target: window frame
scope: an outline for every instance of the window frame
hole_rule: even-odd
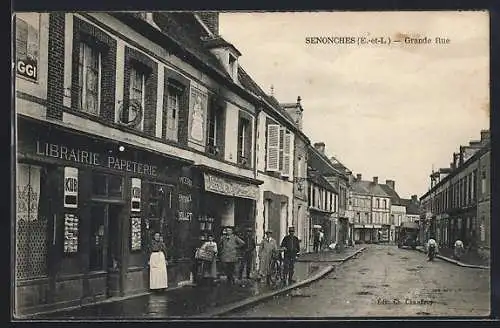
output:
[[[133,80],[132,76],[133,72],[140,75],[141,79],[141,96],[140,103],[142,112],[141,119],[140,123],[133,127],[135,129],[142,132],[144,131],[144,118],[146,94],[146,81],[148,77],[148,73],[143,69],[142,69],[137,65],[131,64],[129,70],[129,74],[128,78],[129,82],[128,88],[129,87],[128,99],[129,109],[131,103],[137,100],[131,97],[135,88],[134,85],[136,75]],[[130,123],[130,109],[127,114],[129,115],[128,120]]]
[[[101,113],[102,89],[102,51],[95,45],[89,44],[91,43],[84,40],[79,41],[78,60],[78,77],[77,88],[78,86],[77,95],[78,99],[77,104],[77,109],[82,112],[98,117]],[[87,94],[88,90],[87,85],[87,79],[89,67],[86,62],[87,62],[86,50],[91,51],[91,58],[94,53],[97,53],[97,89],[96,112],[92,112],[86,107],[87,101]],[[82,58],[84,62],[81,62]]]

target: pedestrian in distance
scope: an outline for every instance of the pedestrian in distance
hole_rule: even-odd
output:
[[[437,243],[433,237],[432,237],[428,240],[427,245],[427,252],[429,261],[432,261],[437,253],[438,253],[438,248]]]
[[[288,276],[288,284],[295,282],[293,279],[295,262],[300,253],[300,243],[299,239],[295,235],[295,229],[292,225],[288,230],[289,233],[283,239],[281,243],[281,247],[284,248],[284,275],[286,279]]]
[[[278,250],[277,244],[276,240],[272,236],[272,230],[267,230],[263,239],[261,243],[259,243],[259,277],[262,279],[266,279],[267,284],[270,284],[270,274],[271,274],[270,270],[271,262],[276,254]]]
[[[150,271],[149,275],[150,285],[150,289],[156,291],[162,291],[168,287],[167,266],[168,264],[166,259],[167,255],[167,251],[165,245],[161,239],[160,233],[156,232],[151,243],[149,251],[150,254],[148,263]]]
[[[462,241],[458,239],[455,243],[454,246],[454,256],[456,260],[460,260],[463,255],[464,255],[465,251],[464,245]]]
[[[252,271],[254,253],[256,246],[255,239],[253,234],[253,230],[251,228],[247,228],[243,239],[245,243],[242,249],[242,256],[239,269],[239,279],[243,281],[243,272],[246,271],[246,279],[250,279],[251,269]]]
[[[316,253],[318,253],[320,244],[320,231],[316,229],[314,230],[313,243],[313,251]]]
[[[319,249],[320,251],[323,250],[325,241],[324,238],[324,234],[323,229],[320,229],[319,236]]]
[[[244,245],[245,243],[242,239],[237,236],[233,234],[233,227],[226,227],[226,234],[222,236],[220,243],[220,251],[219,249],[220,259],[222,264],[229,283],[233,285],[235,281],[234,276],[235,270],[235,266],[238,260],[238,248]]]

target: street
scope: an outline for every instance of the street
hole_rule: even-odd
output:
[[[225,315],[224,318],[253,317],[375,317],[410,316],[422,317],[429,316],[488,316],[490,311],[490,271],[460,267],[437,259],[433,262],[428,262],[425,254],[415,251],[398,248],[392,245],[370,245],[359,257],[336,267],[335,271],[313,284],[243,310]]]

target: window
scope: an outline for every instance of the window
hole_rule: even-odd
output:
[[[182,90],[172,85],[168,85],[167,88],[166,107],[164,111],[166,128],[165,131],[165,136],[167,140],[177,141],[178,139],[179,109],[180,111],[180,101],[182,93]]]
[[[36,13],[18,13],[16,16],[16,70],[17,74],[33,81],[37,81],[38,74],[37,69],[38,69],[39,47],[39,26],[40,14]]]
[[[386,210],[387,208],[387,200],[384,199],[383,201],[383,205]]]
[[[282,172],[284,167],[284,151],[285,133],[286,131],[282,128],[280,128],[279,135],[279,167],[279,171]]]
[[[331,211],[335,211],[334,202],[334,194],[332,193],[330,193],[329,206],[329,210]]]
[[[78,91],[77,95],[78,99],[78,109],[82,111],[96,116],[99,114],[101,75],[101,53],[94,47],[86,43],[80,43],[78,66]]]
[[[229,72],[232,78],[236,81],[237,77],[237,71],[238,67],[237,62],[237,58],[234,56],[230,54],[229,57]]]
[[[486,171],[482,171],[481,174],[481,192],[483,196],[486,192]]]
[[[312,199],[312,194],[311,189],[312,191],[312,187],[310,184],[308,187],[308,205],[310,208]]]
[[[369,221],[369,213],[365,213],[365,222],[368,223],[372,223],[370,222]]]
[[[16,271],[17,277],[23,279],[44,276],[47,274],[47,253],[48,255],[47,242],[48,236],[47,231],[49,223],[45,205],[51,198],[49,192],[48,175],[46,169],[38,166],[23,164],[17,164],[16,195]]]
[[[251,134],[250,121],[245,118],[239,118],[238,137],[238,163],[249,167],[250,162],[251,150],[250,152],[251,144]]]
[[[94,173],[92,176],[92,195],[98,197],[110,197],[123,198],[123,178],[119,176],[103,174],[98,173]]]
[[[476,178],[477,173],[476,172],[478,171],[473,171],[472,173],[472,177],[471,196],[473,201],[477,200],[476,199],[477,177]]]
[[[380,208],[380,199],[377,198],[376,201],[376,208]]]
[[[395,225],[395,215],[393,214],[391,214],[391,225]]]
[[[144,126],[144,116],[143,114],[145,106],[145,86],[146,74],[142,71],[135,67],[131,67],[130,71],[129,80],[129,108],[127,117],[125,117],[124,121],[129,122],[134,122],[132,125],[137,129],[142,131]]]
[[[358,211],[356,214],[356,222],[358,222],[359,224],[360,220],[360,214]]]

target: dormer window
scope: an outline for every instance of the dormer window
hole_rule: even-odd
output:
[[[155,28],[159,30],[160,30],[159,26],[155,23],[153,17],[153,13],[151,12],[138,12],[137,15],[141,18],[147,22]]]
[[[234,55],[230,54],[229,55],[229,71],[233,80],[233,81],[237,82],[237,78],[238,66],[237,59]]]

